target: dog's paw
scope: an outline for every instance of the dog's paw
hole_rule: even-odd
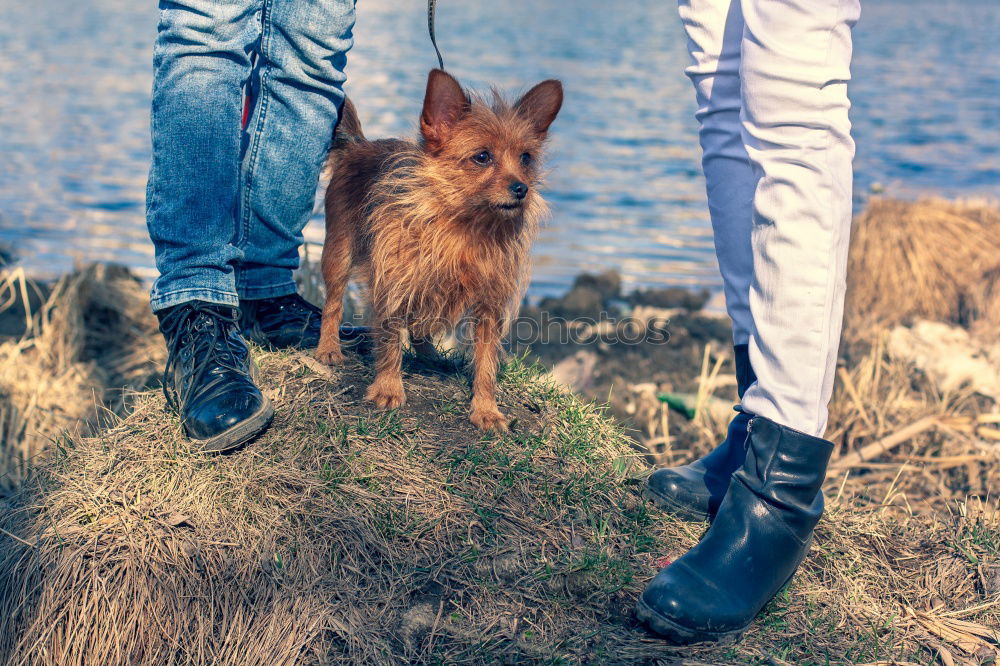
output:
[[[321,348],[316,351],[315,356],[318,361],[327,365],[334,365],[342,363],[347,359],[338,345],[330,349]]]
[[[501,432],[508,430],[508,420],[498,409],[483,409],[479,410],[473,410],[470,417],[471,422],[482,430],[492,430]]]
[[[368,388],[366,395],[366,399],[385,409],[392,409],[400,407],[405,403],[405,395],[401,386],[397,387],[388,387],[384,385],[374,384]]]

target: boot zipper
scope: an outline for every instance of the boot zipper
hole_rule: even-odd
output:
[[[742,445],[745,453],[749,447],[752,429],[752,425],[757,416],[754,416],[749,419],[747,423],[746,430],[747,434]]]

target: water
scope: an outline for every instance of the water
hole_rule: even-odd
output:
[[[620,269],[628,284],[719,287],[699,165],[692,90],[682,71],[687,61],[685,42],[673,3],[651,0],[611,3],[594,0],[511,0],[503,3],[442,0],[438,18],[439,39],[449,69],[468,85],[522,89],[543,78],[560,77],[566,85],[566,102],[553,130],[549,199],[555,214],[534,249],[534,295],[561,291],[580,270]],[[128,0],[0,0],[0,243],[14,245],[27,269],[40,276],[52,276],[86,260],[118,261],[130,265],[149,280],[156,274],[143,216],[144,188],[149,156],[148,109],[156,10],[151,3]],[[854,112],[858,206],[873,183],[883,184],[891,195],[1000,196],[1000,5],[994,0],[868,0],[855,35]],[[413,135],[427,70],[436,63],[427,38],[423,0],[361,0],[348,86],[370,136]],[[322,242],[322,225],[318,214],[305,231],[309,242]]]

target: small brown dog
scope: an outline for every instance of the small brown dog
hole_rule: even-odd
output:
[[[405,401],[401,370],[403,329],[407,329],[417,352],[433,350],[429,339],[454,327],[465,314],[472,317],[474,340],[474,372],[471,422],[483,429],[506,429],[507,421],[496,405],[496,377],[501,338],[524,289],[530,247],[546,205],[537,191],[543,144],[562,103],[562,83],[551,79],[538,84],[511,106],[494,93],[490,102],[468,96],[457,81],[443,70],[430,71],[420,122],[420,143],[392,139],[368,141],[363,136],[357,114],[349,100],[345,102],[330,154],[331,178],[326,194],[326,235],[321,264],[327,292],[317,359],[330,365],[344,360],[338,337],[345,287],[353,271],[367,281],[376,347],[376,375],[366,397],[383,408],[400,407]]]

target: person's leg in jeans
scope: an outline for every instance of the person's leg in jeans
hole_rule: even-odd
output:
[[[749,302],[753,265],[751,238],[753,196],[757,180],[743,141],[740,116],[742,106],[740,70],[743,18],[739,0],[680,0],[679,11],[687,35],[691,63],[685,72],[695,86],[703,168],[717,256],[723,280],[727,309],[733,324],[734,360],[740,398],[755,379],[748,355],[748,344],[753,326]],[[731,424],[726,439],[708,455],[687,465],[657,470],[648,478],[645,495],[661,508],[687,520],[708,520],[715,513],[728,487],[730,474],[743,462],[747,415],[739,415]]]
[[[313,211],[318,179],[332,140],[332,133],[344,95],[346,54],[353,44],[352,30],[355,19],[355,0],[275,0],[264,3],[258,67],[254,71],[255,100],[247,128],[247,148],[243,160],[239,244],[243,254],[236,283],[248,325],[245,330],[261,343],[276,346],[314,346],[318,340],[320,311],[297,297],[292,274],[299,264],[299,249],[303,241],[302,231]]]
[[[222,450],[236,447],[265,429],[274,411],[250,378],[250,353],[240,332],[238,272],[247,255],[248,237],[260,231],[242,224],[243,164],[252,163],[251,155],[283,155],[285,163],[257,161],[256,183],[279,183],[301,171],[300,160],[318,162],[313,149],[304,157],[297,147],[330,141],[339,97],[309,85],[277,85],[263,99],[279,110],[268,124],[259,106],[255,118],[262,128],[277,126],[281,131],[260,132],[250,141],[241,141],[243,90],[251,75],[251,53],[260,50],[262,63],[272,78],[282,81],[327,78],[342,84],[342,53],[319,72],[313,52],[327,47],[301,48],[293,52],[281,46],[286,40],[309,39],[310,33],[292,26],[297,11],[316,9],[308,0],[175,0],[163,2],[154,58],[152,119],[153,157],[148,188],[147,219],[161,276],[154,284],[151,300],[169,349],[163,387],[170,405],[178,411],[186,433],[206,450]],[[301,115],[312,117],[315,104],[326,110],[324,127],[306,128],[320,136],[310,142],[295,136]],[[323,27],[338,36],[348,35],[348,42],[332,40],[334,52],[348,47],[353,17],[353,2],[337,23]],[[308,195],[311,207],[319,166],[315,167]],[[298,27],[314,25],[310,18],[301,18]],[[315,18],[321,22],[336,15],[329,12]],[[305,110],[282,114],[282,108]],[[307,186],[290,187],[300,194]],[[339,0],[326,5],[345,7]]]
[[[860,14],[859,0],[742,0],[744,28],[741,44],[741,115],[744,143],[758,179],[753,201],[752,249],[754,265],[749,301],[752,323],[749,340],[750,359],[759,379],[746,390],[741,408],[752,416],[747,425],[745,461],[737,468],[711,527],[698,545],[659,573],[642,594],[636,613],[654,630],[678,642],[737,638],[759,611],[793,575],[807,551],[823,506],[821,486],[833,445],[823,438],[840,334],[851,211],[851,162],[854,146],[850,136],[848,88],[852,27]]]
[[[204,451],[222,451],[238,446],[266,428],[273,414],[272,406],[250,378],[250,353],[239,332],[235,267],[240,259],[236,220],[239,204],[240,127],[243,87],[250,73],[250,53],[259,37],[258,11],[264,0],[163,0],[154,52],[154,76],[151,112],[152,161],[147,190],[147,222],[160,274],[152,289],[151,304],[158,317],[169,352],[163,382],[168,405],[178,412],[184,431]]]
[[[743,141],[740,117],[741,107],[740,44],[744,27],[739,0],[680,0],[679,12],[687,34],[691,65],[684,70],[696,90],[697,110],[695,116],[699,124],[699,138],[703,153],[702,163],[716,252],[723,281],[727,310],[733,323],[733,341],[736,346],[747,345],[753,328],[748,299],[753,270],[753,259],[750,242],[754,191],[757,180]]]
[[[161,3],[157,40],[154,47],[154,75],[151,114],[152,161],[147,188],[147,223],[160,276],[152,288],[151,303],[154,312],[194,300],[229,306],[238,306],[235,266],[243,254],[237,246],[236,216],[239,206],[240,124],[244,85],[250,73],[250,52],[259,36],[257,12],[264,0],[179,0]]]

